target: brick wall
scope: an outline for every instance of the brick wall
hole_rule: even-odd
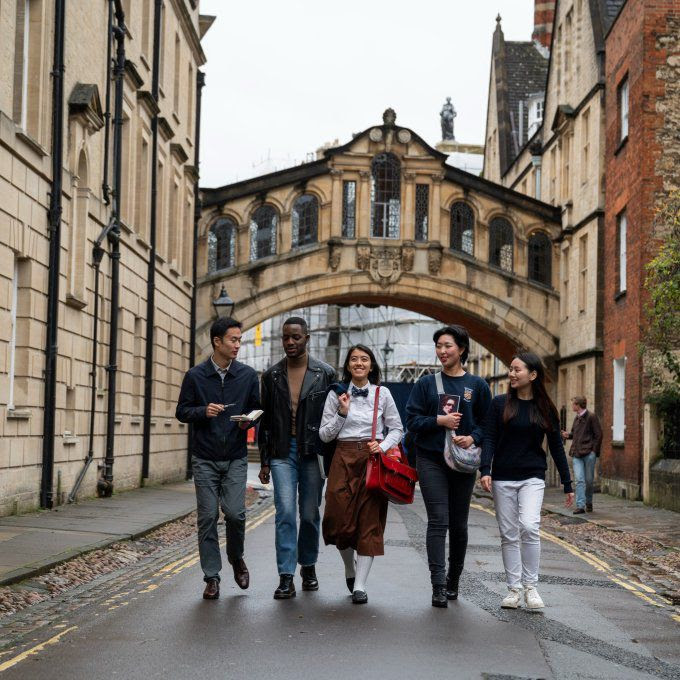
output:
[[[677,160],[680,153],[680,144],[670,131],[677,128],[680,106],[677,89],[680,69],[679,43],[680,3],[675,1],[628,0],[607,38],[606,45],[606,154],[605,158],[606,196],[604,238],[604,309],[603,422],[604,438],[602,456],[603,486],[611,492],[639,496],[641,482],[643,437],[642,428],[644,400],[647,388],[638,351],[644,319],[644,267],[655,251],[654,228],[655,210],[673,184],[677,185]],[[613,361],[624,357],[626,361],[625,378],[625,428],[623,444],[612,443],[613,405]],[[619,217],[624,209],[627,219],[626,292],[619,293],[618,250],[617,227]],[[629,131],[627,140],[621,141],[618,91],[622,82],[627,76],[629,91]]]

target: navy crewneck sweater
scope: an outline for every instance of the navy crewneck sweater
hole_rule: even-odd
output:
[[[551,432],[530,421],[530,411],[533,400],[519,400],[519,409],[517,415],[506,423],[502,421],[507,395],[500,395],[492,400],[490,410],[485,422],[484,440],[480,470],[481,476],[491,475],[494,481],[518,481],[534,478],[545,479],[547,464],[546,454],[542,447],[543,439],[547,437],[550,453],[559,472],[565,493],[572,493],[572,482],[560,432],[559,423],[555,418]]]

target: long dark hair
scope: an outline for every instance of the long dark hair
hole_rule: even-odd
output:
[[[358,350],[368,355],[371,362],[371,367],[369,371],[368,378],[369,382],[376,385],[379,385],[381,381],[381,376],[379,364],[378,364],[374,354],[370,348],[362,344],[354,344],[348,351],[343,366],[343,375],[342,379],[348,386],[352,378],[351,373],[349,370],[349,363],[352,352]]]
[[[530,408],[530,421],[549,432],[553,430],[555,422],[559,422],[558,412],[544,385],[545,372],[542,360],[533,352],[519,352],[513,356],[512,360],[518,359],[524,363],[530,372],[535,371],[537,376],[532,383],[533,402]],[[503,422],[506,423],[517,415],[519,408],[519,401],[516,389],[508,385],[507,397],[503,413]]]

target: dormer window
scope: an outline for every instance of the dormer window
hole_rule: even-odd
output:
[[[540,126],[543,120],[544,110],[544,98],[542,93],[540,94],[530,96],[527,103],[528,105],[528,133],[527,138],[530,139],[536,132]]]

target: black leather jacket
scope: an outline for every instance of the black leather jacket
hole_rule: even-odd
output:
[[[290,445],[291,405],[287,371],[287,362],[285,358],[264,372],[261,378],[261,402],[264,413],[260,422],[258,434],[258,443],[262,465],[268,465],[271,458],[288,458]],[[328,388],[335,379],[335,372],[332,367],[309,356],[308,366],[301,389],[296,416],[296,436],[299,456],[303,456],[321,453],[323,448],[318,433]]]

